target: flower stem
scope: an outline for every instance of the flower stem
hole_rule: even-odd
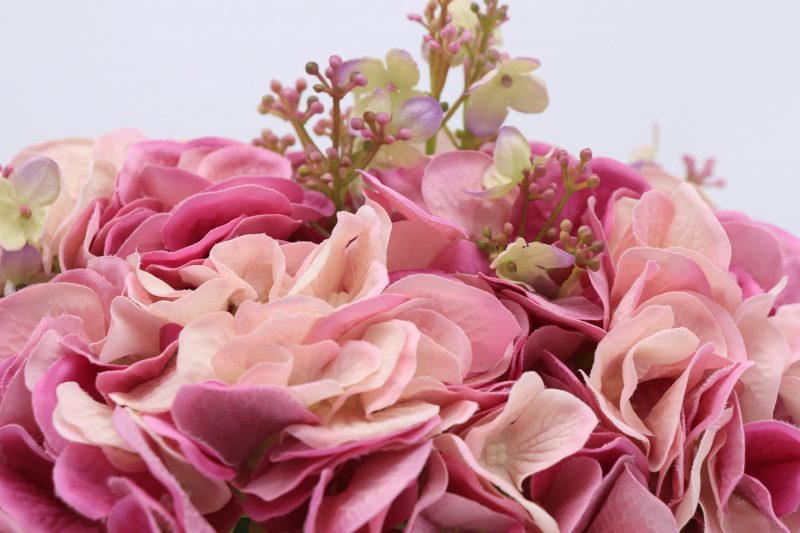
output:
[[[549,229],[552,227],[558,216],[561,213],[573,191],[571,187],[567,186],[564,192],[556,206],[535,237],[534,241],[541,241],[544,237]]]

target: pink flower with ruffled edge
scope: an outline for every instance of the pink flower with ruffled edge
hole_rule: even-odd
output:
[[[61,243],[60,258],[63,269],[83,266],[90,258],[101,255],[112,255],[124,258],[133,253],[138,253],[145,268],[167,279],[173,279],[176,268],[202,260],[215,243],[243,234],[265,233],[281,239],[292,238],[304,222],[317,220],[333,213],[333,205],[320,193],[306,191],[290,180],[291,166],[289,160],[272,152],[227,140],[207,138],[184,143],[167,141],[146,141],[129,148],[111,198],[97,198],[87,206]]]

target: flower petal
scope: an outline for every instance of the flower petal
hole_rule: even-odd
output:
[[[411,97],[403,103],[397,113],[393,120],[398,130],[404,128],[411,130],[412,141],[422,142],[435,135],[441,125],[443,117],[443,111],[438,101],[433,98],[425,96]]]
[[[523,177],[522,172],[530,167],[531,149],[530,145],[527,140],[518,129],[511,127],[504,127],[499,130],[494,149],[493,156],[495,169],[502,175],[505,176],[513,183],[519,183]]]
[[[498,130],[508,115],[508,100],[505,94],[498,94],[490,83],[473,90],[467,102],[465,112],[465,123],[470,132],[478,137],[490,136]]]
[[[545,110],[549,102],[549,98],[544,81],[535,76],[521,76],[514,79],[513,85],[510,92],[510,107],[517,111],[525,113],[538,113]]]
[[[386,53],[386,64],[389,80],[395,85],[397,89],[409,89],[414,87],[419,82],[420,76],[419,70],[411,54],[404,50],[398,49],[393,49]]]
[[[43,157],[34,157],[25,163],[13,173],[9,180],[13,187],[16,198],[20,203],[31,207],[51,205],[56,199],[60,191],[60,170],[53,160]]]

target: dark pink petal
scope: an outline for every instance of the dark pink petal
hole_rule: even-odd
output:
[[[365,524],[378,513],[390,505],[394,500],[418,475],[426,463],[431,450],[431,442],[426,442],[415,447],[398,450],[373,453],[360,462],[358,468],[344,490],[338,494],[324,497],[319,503],[315,523],[319,531],[354,531]]]
[[[212,229],[243,216],[273,213],[287,215],[291,214],[291,206],[285,196],[273,190],[253,185],[244,185],[234,188],[197,194],[177,206],[163,227],[162,234],[167,249],[173,251],[191,245],[199,240]]]
[[[172,413],[178,428],[184,433],[216,451],[222,459],[230,465],[240,467],[270,436],[279,432],[286,426],[293,423],[314,424],[319,419],[292,399],[285,391],[273,387],[244,386],[230,387],[210,382],[197,385],[189,385],[181,388],[173,403]]]
[[[745,470],[746,474],[760,481],[768,490],[771,495],[775,514],[780,517],[796,510],[800,504],[800,429],[779,421],[768,420],[750,423],[744,426],[745,438]]]
[[[18,426],[9,425],[0,428],[0,495],[0,507],[6,513],[25,531],[49,531],[78,532],[101,531],[101,527],[76,513],[57,498],[54,493],[52,474],[53,465],[28,434]]]
[[[677,525],[670,509],[650,492],[631,472],[630,468],[625,468],[620,475],[602,507],[587,531],[593,533],[617,533],[623,531],[652,532],[665,533],[678,531]]]
[[[243,144],[233,144],[219,149],[207,155],[200,163],[196,170],[197,173],[213,182],[218,182],[228,178],[245,175],[250,176],[264,176],[286,178],[291,177],[291,165],[287,159],[275,152]]]

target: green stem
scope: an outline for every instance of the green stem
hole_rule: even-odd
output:
[[[584,271],[584,269],[578,266],[574,266],[568,278],[562,283],[560,288],[558,297],[561,298],[568,296],[571,290],[579,280]]]
[[[446,124],[468,97],[464,92],[458,98],[448,110],[444,116],[442,122],[442,126],[443,128]]]
[[[519,224],[517,230],[517,236],[523,236],[524,238],[526,228],[527,216],[530,200],[529,181],[527,176],[524,176],[522,183],[522,191],[524,198],[521,210]]]
[[[349,186],[358,176],[358,170],[367,170],[369,165],[376,156],[383,144],[376,143],[371,146],[369,151],[354,165],[352,170],[347,174],[343,180],[334,185],[333,198],[337,211],[344,207],[344,199],[343,194]]]
[[[541,241],[555,221],[560,213],[563,209],[572,193],[572,190],[570,186],[566,187],[564,192],[558,203],[535,237],[534,241]]]

